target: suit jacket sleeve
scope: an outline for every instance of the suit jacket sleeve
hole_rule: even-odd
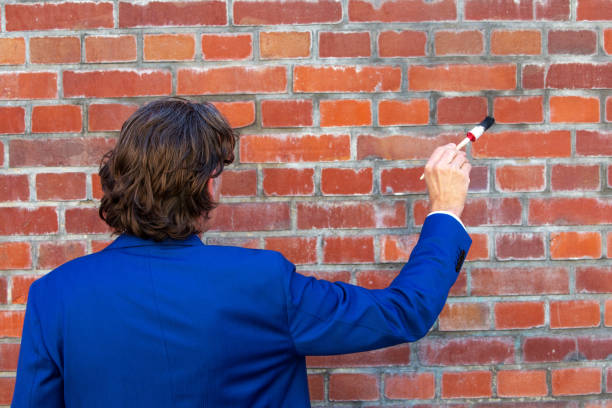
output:
[[[37,289],[41,281],[36,281],[30,286],[20,349],[16,382],[11,408],[18,408],[43,407],[47,408],[64,407],[63,380],[60,370],[51,357],[44,340],[42,330],[37,303]]]
[[[303,355],[323,355],[359,352],[417,340],[425,335],[435,322],[445,303],[449,290],[456,280],[471,241],[464,228],[453,218],[444,214],[434,214],[427,217],[418,242],[412,252],[409,260],[387,289],[371,290],[340,282],[333,283],[297,274],[293,265],[285,260],[287,270],[286,295],[289,330],[297,353]]]

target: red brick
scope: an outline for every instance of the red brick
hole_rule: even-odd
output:
[[[112,232],[110,228],[99,216],[97,208],[70,208],[65,210],[65,225],[67,233],[75,233],[79,234],[86,233],[107,233]]]
[[[536,20],[569,20],[570,14],[570,0],[549,0],[545,2],[536,1]]]
[[[0,380],[0,404],[4,404],[7,405],[11,403],[15,386],[16,381],[16,377],[2,377]]]
[[[542,43],[541,36],[541,32],[536,30],[522,30],[518,31],[494,30],[491,34],[491,55],[537,55],[541,54]]]
[[[39,244],[38,268],[45,269],[52,269],[72,259],[85,255],[86,249],[83,241],[64,241],[62,242],[47,242]]]
[[[23,323],[25,315],[25,311],[12,311],[2,310],[0,313],[0,338],[10,338],[8,337],[16,338],[21,336],[22,332]]]
[[[421,31],[382,31],[378,37],[378,48],[380,57],[402,57],[425,56],[426,52],[427,34]]]
[[[512,363],[515,361],[514,340],[510,337],[489,337],[437,338],[429,337],[420,341],[418,351],[419,361],[425,365],[445,366],[450,365],[472,365],[495,364]]]
[[[267,25],[290,24],[335,23],[340,21],[342,17],[342,6],[339,0],[322,0],[315,2],[303,0],[276,1],[268,0],[256,2],[239,0],[233,3],[233,15],[235,24],[242,25]]]
[[[236,246],[244,248],[257,249],[262,249],[261,243],[259,238],[245,237],[233,237],[219,236],[219,237],[206,238],[206,244],[209,245],[232,246]]]
[[[544,88],[545,82],[545,67],[542,65],[524,65],[522,72],[522,87],[525,89],[539,89]]]
[[[0,143],[0,165],[1,167],[4,163],[4,145],[1,140]]]
[[[372,192],[373,184],[373,173],[372,168],[353,169],[335,168],[325,168],[321,170],[321,192],[325,195],[346,195],[369,194]]]
[[[258,203],[254,202],[249,203],[225,204],[221,205],[212,212],[212,218],[210,222],[210,231],[253,231],[286,230],[290,228],[290,216],[289,205],[286,203]]]
[[[261,104],[262,125],[265,127],[307,127],[313,125],[313,105],[312,100],[263,100]]]
[[[612,300],[606,300],[605,305],[605,326],[610,327],[612,326]],[[607,389],[610,389],[609,385]]]
[[[289,195],[314,195],[314,180],[313,182],[314,173],[314,169],[296,169],[274,168],[265,168],[263,171],[263,190],[266,195],[278,195],[282,196]]]
[[[612,267],[600,266],[585,266],[576,268],[576,291],[579,293],[612,293]]]
[[[487,115],[487,100],[483,97],[467,96],[469,97],[444,97],[439,99],[437,103],[437,122],[441,124],[455,124],[478,123]]]
[[[489,253],[488,234],[480,234],[470,233],[472,240],[472,244],[466,258],[467,261],[481,260],[485,260],[489,259]]]
[[[529,20],[533,19],[533,4],[532,0],[521,0],[517,1],[511,0],[467,0],[465,4],[465,20]]]
[[[193,60],[195,56],[195,38],[193,34],[161,34],[157,35],[144,35],[143,42],[143,57],[145,61],[180,61]],[[204,51],[204,41],[202,45]]]
[[[491,389],[492,385],[492,373],[488,371],[469,371],[467,372],[443,372],[442,377],[442,387],[441,385],[442,398],[468,398],[491,397],[492,393]]]
[[[29,242],[4,242],[0,244],[0,269],[4,270],[15,269],[28,269],[32,267],[31,252],[31,248]]]
[[[470,226],[497,225],[521,225],[521,218],[522,206],[518,198],[469,198],[462,214],[461,218],[465,225]],[[426,216],[429,212],[424,201],[416,201],[414,207],[414,219],[416,225],[421,225]]]
[[[436,31],[435,36],[435,55],[481,55],[484,49],[484,38],[482,32],[473,30],[475,31]]]
[[[16,371],[18,361],[18,357],[20,346],[18,343],[0,343],[0,370],[5,371]]]
[[[316,263],[317,259],[316,247],[317,241],[316,237],[267,237],[265,240],[265,249],[273,250],[281,252],[288,260],[295,264],[311,264]]]
[[[84,173],[41,173],[36,175],[36,191],[38,200],[65,200],[86,199],[86,177]]]
[[[202,52],[204,60],[241,60],[252,59],[252,34],[232,34],[228,35],[204,34],[202,37]]]
[[[341,58],[368,57],[371,55],[370,38],[369,32],[319,32],[319,57],[324,58]]]
[[[601,368],[589,367],[581,367],[579,368],[553,369],[551,379],[552,391],[552,395],[578,395],[597,394],[601,393],[602,372]]]
[[[597,259],[602,257],[602,249],[601,236],[599,232],[552,232],[550,239],[550,251],[551,259],[581,259],[590,258]]]
[[[550,198],[546,199],[532,199],[529,203],[529,225],[576,225],[607,224],[612,223],[612,200],[599,199],[595,198]]]
[[[569,274],[567,268],[555,267],[532,267],[528,268],[520,267],[514,267],[512,268],[476,268],[471,271],[472,287],[471,295],[476,296],[511,295],[565,294],[569,293]]]
[[[124,123],[137,109],[139,105],[133,104],[90,104],[88,110],[88,129],[90,132],[103,131],[119,131]]]
[[[600,306],[598,301],[582,300],[576,300],[572,301],[550,301],[550,328],[565,328],[594,327],[599,326],[600,322]]]
[[[397,276],[399,272],[398,270],[367,270],[363,271],[356,272],[356,279],[357,285],[369,289],[383,289],[388,287],[391,283]],[[414,236],[414,243],[415,243],[419,236]],[[406,261],[407,257],[402,260]]]
[[[504,64],[490,65],[474,65],[463,64],[459,65],[443,65],[429,66],[411,65],[408,69],[408,73],[409,89],[416,91],[455,91],[459,92],[466,91],[499,90],[511,90],[516,88],[516,66]]]
[[[364,367],[408,365],[410,362],[410,346],[407,344],[400,345],[371,351],[339,355],[323,356],[308,356],[306,360],[308,368],[360,367]]]
[[[554,63],[550,65],[546,78],[546,87],[551,88],[565,89],[596,88],[612,88],[612,63],[604,64],[568,63]]]
[[[144,3],[132,3],[121,1],[119,4],[119,28],[134,27],[157,26],[215,26],[227,24],[227,13],[225,1],[213,0],[206,1],[179,1],[173,2],[163,1],[151,1]]]
[[[220,192],[221,196],[253,196],[257,194],[257,171],[253,169],[251,170],[226,170],[222,173],[221,177],[215,180],[215,185],[219,179],[220,187]]]
[[[34,106],[32,110],[32,133],[50,133],[73,132],[81,132],[82,128],[82,110],[80,105],[52,105],[48,106]]]
[[[12,277],[12,287],[11,291],[12,295],[12,304],[26,304],[28,299],[29,290],[31,285],[40,276],[32,275],[16,275]]]
[[[447,303],[441,313],[439,317],[438,327],[440,331],[457,331],[480,330],[485,330],[489,329],[491,325],[489,316],[491,311],[487,303]]]
[[[612,156],[612,132],[578,130],[576,133],[576,153],[580,155],[591,156]]]
[[[0,65],[20,65],[25,63],[25,55],[26,51],[25,42],[24,38],[17,37],[19,38],[0,38]]]
[[[540,123],[544,121],[543,106],[543,96],[536,96],[534,97],[499,97],[494,99],[494,116],[497,123]]]
[[[425,125],[429,123],[429,101],[426,99],[413,99],[408,101],[396,100],[383,100],[378,103],[378,118],[380,126],[409,125]]]
[[[541,165],[523,166],[525,165],[517,166],[509,165],[496,168],[495,176],[496,178],[496,188],[500,191],[516,192],[525,191],[542,191],[546,188],[545,173],[545,166]]]
[[[47,72],[2,72],[0,75],[0,100],[5,99],[52,99],[57,97],[57,73]]]
[[[25,130],[25,112],[24,108],[20,107],[10,107],[0,107],[0,134],[23,134]]]
[[[550,107],[550,119],[552,123],[569,123],[600,122],[599,110],[599,98],[572,96],[551,96],[549,101]]]
[[[380,186],[382,194],[394,194],[417,193],[424,193],[426,190],[426,183],[418,178],[423,174],[424,167],[414,167],[412,168],[400,168],[382,169],[380,177]]]
[[[311,36],[310,32],[260,32],[259,39],[260,56],[262,59],[293,58],[305,58],[310,56],[311,40]]]
[[[400,90],[401,84],[401,68],[388,66],[362,66],[358,68],[354,66],[296,66],[294,69],[294,92],[304,92],[308,93],[325,92],[396,92]]]
[[[433,399],[435,396],[435,377],[433,373],[405,373],[401,374],[386,374],[384,379],[385,385],[385,397],[393,399]]]
[[[353,22],[408,22],[431,21],[456,20],[457,16],[456,3],[451,0],[443,0],[435,2],[429,2],[422,0],[383,0],[379,2],[373,2],[365,0],[349,0],[348,12],[349,14],[349,21]]]
[[[8,300],[8,286],[7,277],[0,277],[0,304],[7,304]],[[1,364],[1,360],[2,356],[0,355],[0,366]],[[2,349],[0,347],[0,352],[1,354]]]
[[[502,233],[496,235],[495,243],[496,247],[496,257],[500,260],[516,260],[539,259],[544,259],[545,255],[544,240],[544,235],[536,233]]]
[[[571,136],[569,131],[561,130],[555,130],[547,132],[526,132],[512,131],[497,133],[484,133],[478,141],[472,145],[472,153],[475,158],[535,158],[558,157],[569,157],[571,154]]]
[[[108,246],[113,241],[105,241],[107,240],[102,241],[92,240],[91,242],[92,252],[98,252],[102,250]]]
[[[546,380],[546,370],[503,370],[498,372],[497,377],[497,388],[498,396],[503,397],[535,397],[548,395],[548,388]]]
[[[30,195],[29,190],[28,175],[6,174],[7,175],[0,174],[0,202],[7,201],[24,201],[28,200]]]
[[[406,223],[406,218],[405,211],[406,207],[404,201],[396,202],[381,202],[377,203],[360,201],[360,202],[335,201],[331,202],[306,202],[297,204],[297,229],[345,228],[382,228],[405,227]]]
[[[545,304],[542,302],[504,302],[502,303],[496,303],[494,311],[495,315],[495,329],[526,329],[543,326],[545,322]]]
[[[57,29],[82,30],[100,28],[113,28],[114,24],[113,17],[113,2],[66,2],[64,3],[46,3],[12,4],[6,4],[6,31],[46,30]]]
[[[604,337],[589,336],[587,337],[578,337],[577,341],[579,353],[589,360],[606,360],[609,355],[612,354],[612,338],[608,336]]]
[[[81,71],[63,71],[64,97],[95,97],[99,98],[112,97],[149,96],[169,95],[171,91],[171,72],[162,70],[131,70]]]
[[[309,394],[310,400],[316,401],[320,401],[324,400],[324,390],[325,388],[323,375],[315,374],[308,374],[308,380]]]
[[[602,20],[612,20],[612,11],[609,6],[608,2],[605,0],[579,0],[577,8],[576,17],[577,20],[589,20],[593,21]]]
[[[75,63],[79,63],[81,59],[81,43],[79,37],[35,37],[30,39],[30,59],[31,63],[48,64]]]
[[[85,38],[85,58],[86,62],[121,62],[136,61],[137,55],[137,44],[135,35],[123,35],[119,36],[89,36]]]
[[[380,238],[381,253],[380,258],[381,262],[407,262],[408,259],[412,251],[418,240],[418,235],[401,235],[397,236],[393,235],[385,235]]]
[[[239,128],[248,126],[254,123],[255,119],[255,105],[253,101],[238,101],[236,102],[213,102],[213,104],[226,119],[232,128]]]
[[[612,97],[608,97],[607,99],[606,97],[606,105],[605,109],[606,113],[605,115],[607,123],[608,122],[612,122]]]
[[[29,140],[15,139],[10,141],[10,152],[11,150],[10,163],[10,167],[37,166],[98,166],[104,153],[112,149],[115,143],[114,139],[94,138],[72,138],[68,139],[51,139]]]
[[[608,246],[607,251],[607,256],[608,258],[612,258],[612,232],[608,232],[607,237]],[[612,174],[612,166],[610,166],[607,173]],[[609,175],[609,179],[612,183],[612,180]]]
[[[378,158],[386,160],[400,160],[427,159],[438,146],[450,143],[459,143],[464,136],[457,134],[440,134],[435,136],[413,135],[393,135],[387,136],[359,135],[357,141],[357,158],[361,160],[365,159]]]
[[[527,337],[523,339],[521,349],[523,352],[523,360],[528,363],[539,362],[557,362],[566,360],[568,357],[577,352],[577,345],[575,337],[565,337],[555,336],[553,337]]]
[[[370,263],[374,261],[374,243],[372,237],[358,236],[360,237],[344,237],[334,236],[332,237],[325,237],[323,241],[323,262],[328,264],[355,263]]]
[[[232,66],[197,69],[188,68],[178,69],[178,77],[177,94],[181,95],[255,93],[284,93],[287,88],[287,73],[285,67],[277,66],[244,67]]]
[[[240,144],[240,159],[242,163],[265,162],[281,163],[288,162],[312,162],[350,160],[350,136],[325,134],[321,135],[305,135],[275,134],[273,135],[246,135],[241,137]]]
[[[329,399],[332,401],[372,401],[379,399],[379,386],[377,376],[369,374],[345,373],[338,373],[336,374],[331,374],[329,380]]]
[[[0,235],[31,235],[55,233],[58,231],[58,216],[55,207],[37,207],[32,209],[28,208],[8,207],[0,207]]]
[[[551,179],[551,186],[553,191],[579,191],[598,190],[600,186],[599,173],[599,165],[566,165],[561,164],[552,166]]]
[[[612,29],[605,29],[604,32],[604,49],[607,54],[612,54]]]
[[[550,30],[548,34],[548,50],[549,54],[571,54],[586,55],[596,53],[597,43],[597,39],[596,32],[587,30],[571,31]]]
[[[324,271],[318,270],[320,271],[305,270],[301,269],[300,273],[306,276],[311,276],[317,279],[324,279],[333,282],[339,281],[347,283],[351,282],[351,273],[348,271]]]
[[[367,100],[349,100],[344,99],[340,100],[322,100],[319,107],[320,115],[321,127],[352,126],[367,126],[372,124],[372,116],[371,101]]]

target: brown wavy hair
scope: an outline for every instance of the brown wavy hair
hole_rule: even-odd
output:
[[[103,156],[99,171],[103,192],[99,212],[101,218],[117,233],[128,233],[141,238],[161,241],[168,238],[181,240],[201,231],[198,220],[206,220],[216,205],[208,189],[209,180],[220,175],[226,165],[234,161],[233,151],[238,135],[211,103],[197,103],[181,98],[168,98],[149,103],[141,107],[123,124],[118,141],[114,148]]]

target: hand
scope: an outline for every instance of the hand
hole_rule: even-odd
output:
[[[469,175],[471,168],[465,152],[456,150],[456,145],[451,143],[437,148],[430,157],[425,167],[425,178],[430,198],[431,211],[447,211],[452,213],[459,217],[463,211],[466,199],[468,187],[470,182]]]

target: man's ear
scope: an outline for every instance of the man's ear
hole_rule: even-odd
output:
[[[218,201],[220,193],[221,180],[220,176],[216,178],[212,178],[208,179],[207,184],[207,188],[208,192],[212,198],[214,202]]]

